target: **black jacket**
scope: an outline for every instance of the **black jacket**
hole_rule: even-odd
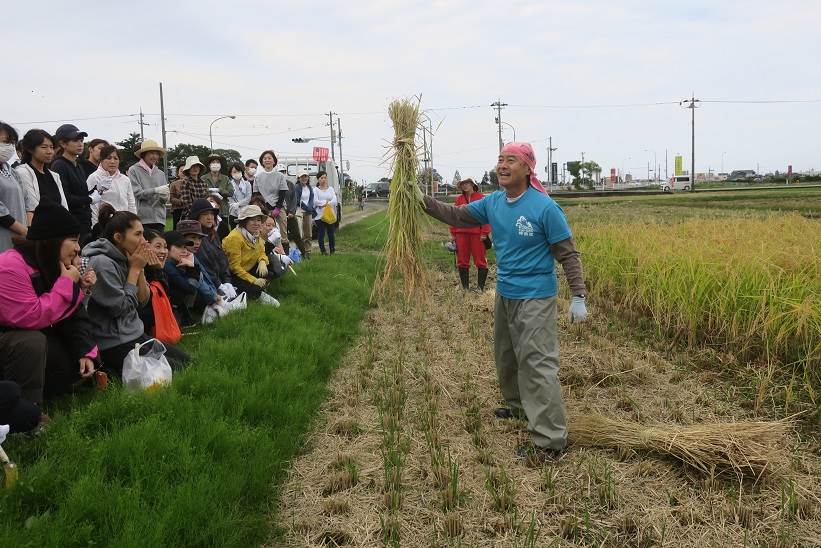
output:
[[[90,232],[91,228],[91,211],[90,207],[91,201],[86,181],[87,179],[82,167],[67,160],[61,156],[53,161],[50,166],[51,170],[59,174],[69,210],[78,222],[85,228],[85,232]]]
[[[71,359],[77,361],[87,355],[96,345],[93,334],[93,328],[84,305],[80,305],[70,316],[42,330],[47,336],[52,335],[56,337],[63,343],[63,347],[67,349]],[[39,296],[49,291],[42,279],[40,272],[36,272],[31,275],[32,285],[37,295]],[[75,283],[75,298],[79,298],[78,287]],[[99,356],[92,361],[99,364]]]

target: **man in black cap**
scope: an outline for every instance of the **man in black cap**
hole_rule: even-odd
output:
[[[63,189],[69,209],[72,214],[83,227],[83,233],[81,233],[81,242],[91,229],[91,204],[100,202],[101,198],[96,189],[90,196],[86,182],[87,178],[82,167],[77,160],[83,152],[83,141],[87,134],[71,124],[64,124],[57,129],[54,140],[62,154],[52,162],[51,169],[59,174]]]

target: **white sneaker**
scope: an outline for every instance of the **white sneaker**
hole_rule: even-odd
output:
[[[273,306],[277,308],[280,306],[280,302],[269,294],[263,291],[260,296],[259,301],[265,304]]]

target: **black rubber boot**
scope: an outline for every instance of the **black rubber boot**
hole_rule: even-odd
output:
[[[459,268],[459,276],[462,286],[464,290],[469,290],[469,268]]]
[[[478,287],[480,292],[484,291],[488,273],[488,268],[477,268],[478,278]]]

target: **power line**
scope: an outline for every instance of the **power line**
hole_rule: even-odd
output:
[[[701,102],[708,103],[740,104],[778,104],[801,103],[821,103],[821,99],[807,99],[805,100],[701,100]]]
[[[536,105],[514,104],[507,105],[510,107],[515,108],[549,109],[561,110],[564,109],[588,109],[611,108],[628,108],[654,106],[669,105],[678,105],[679,101],[666,101],[664,102],[636,103],[610,104],[571,105]]]
[[[108,116],[86,117],[81,117],[64,119],[32,121],[14,122],[9,122],[10,124],[21,125],[29,125],[51,123],[86,121],[122,118],[139,116],[139,112],[134,114],[112,115]]]

